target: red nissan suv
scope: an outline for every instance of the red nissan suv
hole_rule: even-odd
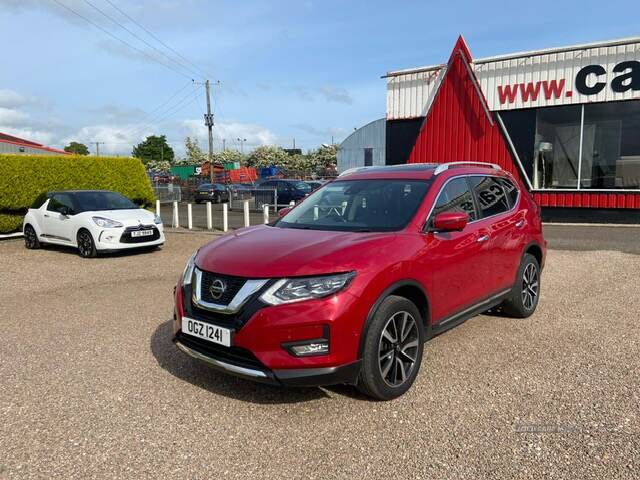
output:
[[[413,384],[422,362],[424,341],[490,308],[499,308],[507,315],[524,319],[535,311],[540,293],[540,277],[546,250],[538,206],[520,182],[496,165],[474,162],[456,162],[445,164],[416,164],[352,169],[315,191],[273,223],[238,230],[201,247],[189,260],[175,290],[174,342],[181,350],[224,371],[248,379],[286,386],[314,386],[349,383],[373,398],[388,400],[403,394]]]

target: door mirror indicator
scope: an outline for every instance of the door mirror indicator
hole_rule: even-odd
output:
[[[462,231],[469,221],[469,215],[463,212],[444,212],[436,215],[433,222],[433,226],[432,230],[439,232]]]

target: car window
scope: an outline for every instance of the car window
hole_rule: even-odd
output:
[[[306,182],[300,181],[298,182],[292,183],[293,187],[305,193],[309,193],[312,189]]]
[[[138,209],[140,207],[124,196],[116,192],[106,191],[81,191],[74,194],[78,212],[93,211],[119,210],[130,209]]]
[[[275,224],[276,227],[318,230],[329,230],[363,232],[378,231],[396,231],[404,228],[413,217],[421,204],[430,185],[429,180],[377,179],[375,180],[353,180],[335,181],[323,188],[315,191],[300,204]]]
[[[204,184],[200,184],[198,188],[201,189],[206,189],[211,187],[211,184],[209,183],[202,183]]]
[[[510,209],[508,198],[503,187],[497,178],[489,176],[473,176],[469,178],[473,190],[479,205],[481,218],[484,218],[506,212]]]
[[[498,178],[497,180],[500,182],[506,193],[508,198],[510,208],[515,207],[519,196],[519,191],[517,187],[510,179],[504,178]]]
[[[70,214],[73,214],[76,209],[75,209],[73,200],[70,194],[61,193],[53,195],[46,209],[49,211],[61,212],[62,208],[66,206]]]
[[[285,182],[277,182],[277,191],[280,192],[285,192],[290,190],[290,189],[289,185]]]
[[[41,193],[36,199],[33,203],[31,207],[33,209],[38,209],[45,203],[48,198],[48,197],[47,193]]]
[[[270,181],[268,181],[261,184],[260,183],[260,188],[271,188],[275,187],[276,182]]]
[[[446,212],[457,212],[468,213],[470,222],[477,219],[477,215],[471,191],[465,177],[451,179],[442,189],[437,199],[434,209],[433,216]]]

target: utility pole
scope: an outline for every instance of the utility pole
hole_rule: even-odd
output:
[[[102,144],[104,144],[104,142],[93,142],[96,146],[96,156],[99,157],[100,155],[99,145]]]
[[[292,148],[294,149],[296,148],[296,144],[295,137],[293,139],[293,144]]]
[[[223,138],[222,141],[223,151],[226,151],[226,139]]]
[[[213,115],[211,111],[210,87],[210,83],[208,79],[205,82],[206,97],[207,103],[207,112],[204,117],[205,117],[205,124],[208,129],[208,155],[210,178],[211,183],[215,182],[214,181],[213,158],[213,132],[212,130],[214,123]]]
[[[240,141],[241,153],[242,155],[243,153],[243,148],[244,142],[248,141],[247,140],[246,138],[242,138],[238,137],[237,140],[239,143]]]

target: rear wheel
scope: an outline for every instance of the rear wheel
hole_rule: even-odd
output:
[[[540,291],[540,266],[538,260],[532,255],[528,253],[523,257],[518,273],[516,281],[508,299],[502,305],[504,313],[515,318],[526,318],[534,313],[538,303]]]
[[[36,249],[40,248],[40,243],[34,228],[29,224],[27,224],[24,229],[24,233],[25,247],[28,249]]]
[[[221,198],[219,194],[215,194],[213,199],[213,203],[217,204],[221,202]]]
[[[77,237],[77,243],[78,247],[79,255],[84,258],[92,258],[97,257],[97,250],[91,234],[88,230],[83,229],[78,232]]]
[[[412,385],[418,373],[421,363],[423,351],[424,337],[423,321],[417,308],[412,302],[403,297],[389,296],[382,303],[372,319],[364,341],[364,348],[362,358],[362,367],[357,383],[357,388],[364,394],[379,400],[390,400],[398,397],[406,392]]]

